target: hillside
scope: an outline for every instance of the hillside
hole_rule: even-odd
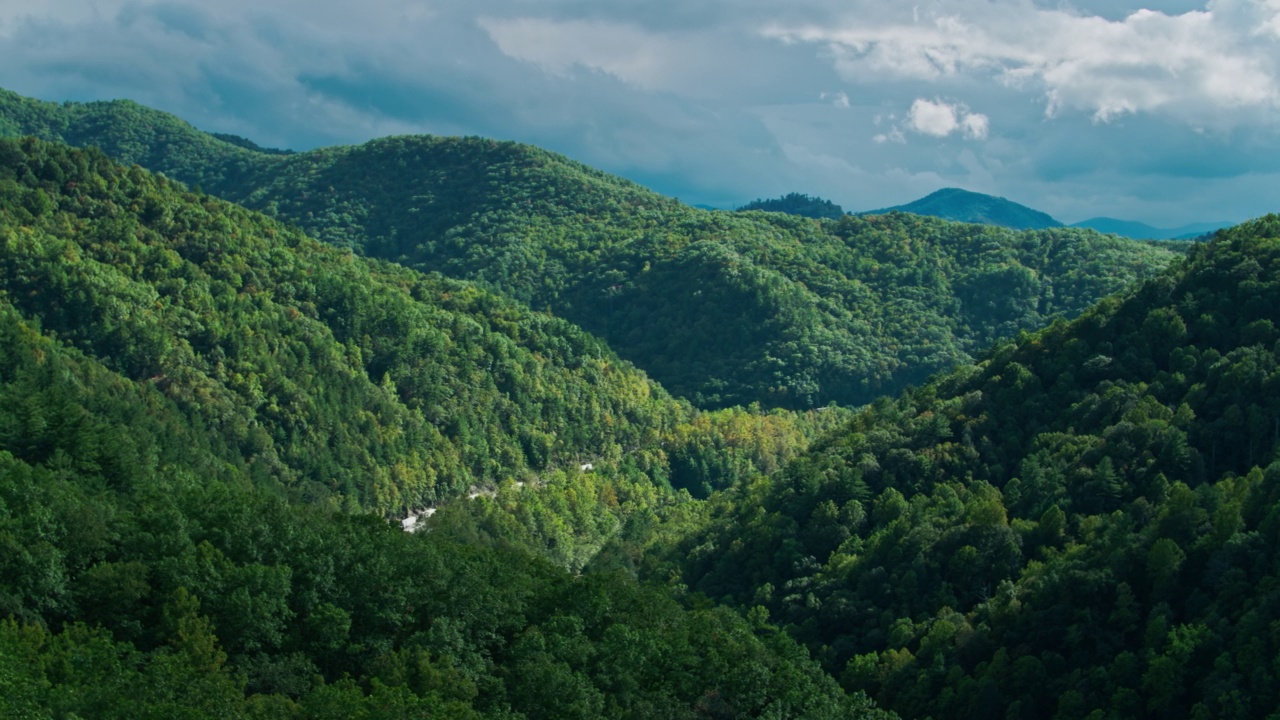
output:
[[[767,616],[806,644],[849,689],[859,688],[906,717],[1262,717],[1280,703],[1274,658],[1280,647],[1274,628],[1279,553],[1280,423],[1280,336],[1274,320],[1280,297],[1280,217],[1272,216],[1229,230],[1193,250],[1181,266],[1085,313],[1081,318],[998,346],[988,358],[892,401],[881,401],[781,473],[721,497],[718,521],[672,554],[690,587]]]
[[[201,133],[176,119],[131,103],[54,104],[0,95],[0,131],[102,146],[112,156],[139,164],[291,223],[329,244],[473,282],[583,326],[675,394],[708,409],[759,402],[765,407],[810,408],[836,403],[861,404],[970,359],[994,340],[1038,327],[1055,316],[1070,316],[1169,263],[1171,252],[1072,229],[1025,233],[897,215],[820,221],[769,213],[702,212],[538,148],[477,138],[401,137],[289,155],[260,152]]]
[[[545,482],[538,503],[524,503],[519,534],[559,564],[580,568],[631,513],[671,501],[671,487],[703,496],[754,473],[773,469],[806,447],[811,438],[834,423],[839,413],[772,414],[734,409],[708,415],[674,399],[598,341],[565,321],[533,311],[472,284],[418,273],[328,248],[257,214],[192,193],[137,169],[125,172],[98,155],[70,154],[50,146],[5,144],[15,183],[4,186],[13,203],[3,217],[22,242],[6,246],[0,283],[33,319],[135,379],[154,382],[185,406],[219,413],[218,429],[228,444],[241,450],[253,474],[297,499],[399,515],[510,481]],[[582,463],[596,466],[592,485],[607,505],[574,493]]]
[[[225,193],[263,183],[240,200],[295,222],[293,226],[107,157],[33,139],[0,140],[0,717],[131,718],[599,718],[885,717],[866,696],[906,717],[1257,717],[1278,707],[1280,503],[1280,216],[1223,231],[1164,270],[1169,251],[1071,228],[1020,232],[899,213],[821,221],[772,213],[701,213],[536,148],[476,139],[392,138],[358,147],[289,154],[212,136],[131,103],[56,106],[7,97],[1,133],[38,123],[60,137],[96,123],[121,153],[138,152]],[[983,359],[859,411],[699,410],[668,392],[594,335],[529,303],[574,317],[710,405],[759,396],[801,407],[829,398],[866,398],[960,363],[993,342]],[[403,533],[390,520],[429,504],[438,510],[423,533]]]
[[[4,301],[0,303],[0,644],[0,716],[126,718],[464,718],[696,716],[710,702],[726,717],[752,717],[781,706],[797,718],[879,717],[860,696],[847,696],[784,636],[758,637],[742,618],[720,608],[686,609],[665,594],[617,576],[578,577],[522,552],[460,545],[437,533],[409,535],[379,519],[288,505],[256,483],[249,468],[209,430],[218,416],[185,410],[151,383],[133,381],[50,337]]]
[[[508,543],[457,543],[450,527],[412,535],[361,508],[385,513],[457,496],[472,483],[536,479],[547,502],[596,494],[572,508],[587,523],[609,522],[680,498],[662,491],[666,453],[720,444],[702,457],[744,467],[788,450],[752,453],[726,435],[759,424],[796,433],[794,417],[704,415],[672,399],[596,340],[567,324],[466,284],[354,257],[262,216],[88,152],[30,140],[0,142],[0,717],[190,718],[599,717],[880,717],[860,694],[846,695],[787,636],[760,632],[726,609],[689,603],[616,574],[579,577],[568,547],[538,558]],[[577,530],[542,529],[524,539],[587,546]],[[589,483],[558,467],[584,456],[602,465]],[[568,523],[579,518],[543,511],[538,521]]]
[[[1062,223],[1044,213],[1002,198],[955,188],[944,188],[918,200],[902,205],[861,213],[863,215],[877,215],[899,212],[930,216],[959,222],[987,224],[1021,230],[1031,230],[1062,227]]]
[[[55,146],[7,141],[0,145],[5,237],[0,288],[27,317],[131,379],[153,383],[183,407],[214,417],[227,441],[242,449],[256,472],[282,483],[293,494],[389,512],[462,493],[470,485],[581,462],[580,458],[619,458],[622,448],[656,445],[659,433],[693,414],[598,342],[573,326],[461,282],[423,276],[322,245],[257,214],[184,190],[137,169],[120,169],[99,153],[73,153]]]
[[[325,246],[254,212],[195,193],[136,168],[121,169],[102,155],[26,140],[0,142],[0,290],[23,316],[135,382],[151,384],[211,429],[252,478],[293,500],[397,516],[515,482],[538,484],[539,490],[495,535],[536,549],[562,566],[579,569],[631,514],[683,501],[673,487],[701,496],[785,463],[844,416],[843,411],[795,413],[736,408],[707,414],[673,398],[594,338],[568,323],[466,283],[420,273]],[[586,463],[595,467],[588,481],[578,469]]]

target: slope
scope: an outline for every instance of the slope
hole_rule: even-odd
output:
[[[880,402],[783,472],[723,499],[719,521],[675,554],[688,553],[688,586],[766,613],[809,646],[844,682],[908,717],[1259,717],[1280,703],[1275,667],[1261,660],[1276,657],[1280,542],[1280,336],[1274,320],[1280,297],[1280,217],[1272,216],[1229,230],[1191,252],[1184,264],[1124,297],[1108,299],[1079,319],[998,347],[989,358],[894,400]]]
[[[703,212],[537,148],[476,138],[401,137],[289,155],[253,151],[198,132],[181,122],[130,103],[48,104],[5,95],[0,106],[6,132],[34,132],[107,148],[108,152],[298,225],[327,243],[452,277],[472,279],[536,308],[550,310],[595,334],[674,393],[707,408],[759,402],[768,407],[809,408],[833,403],[860,404],[961,362],[993,340],[1074,312],[1168,263],[1171,253],[1078,230],[1028,234],[897,216],[820,222],[771,213]]]
[[[618,458],[623,449],[655,446],[661,431],[691,417],[691,409],[676,402],[596,340],[561,320],[539,314],[469,285],[360,259],[313,241],[260,215],[179,188],[140,170],[116,167],[103,155],[29,141],[0,143],[0,288],[27,317],[132,379],[153,384],[185,407],[217,419],[218,430],[260,474],[283,483],[292,493],[389,512],[461,493],[470,485],[596,458]]]
[[[848,696],[785,636],[756,633],[743,619],[722,608],[687,609],[669,595],[617,576],[580,577],[520,552],[458,545],[438,534],[406,535],[378,518],[293,506],[256,486],[242,456],[222,442],[218,408],[184,406],[151,382],[131,379],[53,337],[0,296],[0,716],[8,718],[341,718],[707,717],[881,717],[861,695]]]
[[[900,212],[931,216],[959,222],[988,224],[1022,230],[1061,227],[1062,223],[1044,213],[1003,198],[954,188],[944,188],[918,200],[903,205],[866,212],[861,215],[875,215]]]

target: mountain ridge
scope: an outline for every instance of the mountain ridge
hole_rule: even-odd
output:
[[[4,219],[25,231],[3,243],[1,288],[17,308],[133,380],[154,382],[183,407],[217,411],[231,432],[230,442],[260,449],[249,458],[295,495],[388,514],[461,494],[474,484],[495,484],[504,476],[573,465],[579,457],[619,456],[618,445],[651,447],[654,429],[689,419],[689,412],[640,372],[611,353],[602,342],[565,321],[534,312],[466,282],[426,276],[320,244],[257,213],[189,191],[142,171],[115,167],[100,151],[74,152],[29,140],[0,142],[5,201],[12,209]],[[263,446],[269,436],[289,441]],[[311,418],[325,416],[324,430]]]
[[[1041,236],[917,219],[904,215],[814,221],[774,213],[701,211],[540,148],[479,138],[391,137],[362,144],[275,156],[213,138],[174,118],[132,103],[52,104],[0,95],[0,132],[29,132],[102,147],[109,153],[296,225],[331,244],[415,268],[471,281],[579,324],[671,391],[707,409],[749,404],[798,409],[869,402],[970,357],[995,339],[1036,327],[1055,314],[1071,314],[1170,261],[1172,255],[1163,250],[1117,241],[1084,230],[1054,229]]]
[[[1070,227],[1090,228],[1104,233],[1112,233],[1136,239],[1176,240],[1191,239],[1231,226],[1233,223],[1217,222],[1192,223],[1172,228],[1158,228],[1145,223],[1122,220],[1106,217],[1096,217],[1070,224]]]
[[[1032,230],[1062,227],[1063,223],[1042,212],[1004,198],[955,188],[943,188],[924,197],[906,204],[859,213],[863,215],[880,215],[893,212],[902,212],[932,216],[954,221],[997,225],[1022,230]]]
[[[1211,232],[1233,225],[1226,222],[1196,222],[1172,228],[1159,228],[1146,223],[1100,216],[1073,223],[1066,224],[1041,211],[995,196],[954,188],[943,188],[922,198],[903,205],[856,213],[860,215],[905,212],[936,217],[956,221],[998,225],[1018,229],[1036,229],[1052,227],[1066,227],[1092,229],[1105,234],[1113,234],[1137,240],[1186,240],[1199,238]]]
[[[818,197],[800,193],[790,193],[779,198],[769,199],[757,199],[735,209],[739,212],[757,210],[771,212],[780,212],[818,219],[839,219],[846,214],[840,206],[828,200]]]

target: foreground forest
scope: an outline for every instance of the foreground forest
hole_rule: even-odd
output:
[[[861,694],[847,695],[787,635],[757,632],[732,611],[646,587],[619,573],[580,577],[569,572],[630,513],[693,501],[664,483],[680,456],[711,458],[723,474],[779,463],[803,440],[802,419],[745,412],[703,414],[675,400],[578,329],[469,285],[356,258],[261,216],[88,152],[30,140],[0,142],[0,669],[0,715],[7,717],[635,717],[839,717],[874,714]],[[392,514],[407,504],[456,499],[474,482],[508,482],[529,479],[530,507],[488,523],[541,548],[519,549],[499,535],[463,546],[448,529],[411,535],[362,508]],[[753,447],[741,433],[772,428],[791,440],[779,448]],[[602,465],[583,482],[577,464],[584,457]],[[520,525],[528,521],[568,523],[568,528]]]
[[[1225,718],[1266,716],[1277,709],[1280,600],[1280,351],[1280,217],[1272,216],[1219,233],[1211,244],[1196,247],[1181,267],[1099,305],[1079,318],[998,346],[984,360],[893,400],[881,400],[777,475],[741,486],[718,500],[718,518],[671,554],[690,587],[751,610],[804,642],[847,689],[859,689],[906,717],[1078,717]]]
[[[74,145],[95,145],[124,163],[134,163],[297,225],[321,241],[418,269],[474,281],[536,309],[547,309],[598,336],[674,394],[707,409],[749,404],[796,409],[865,403],[971,359],[994,342],[1069,316],[1167,265],[1173,252],[1076,228],[1020,232],[901,214],[819,221],[777,213],[702,211],[535,147],[478,138],[400,137],[294,154],[273,153],[197,131],[174,117],[128,102],[53,105],[0,91],[0,134],[29,134]]]

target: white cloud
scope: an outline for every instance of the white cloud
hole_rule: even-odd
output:
[[[968,113],[963,116],[961,120],[961,127],[963,134],[967,137],[974,139],[984,139],[987,137],[989,128],[989,118],[985,115],[977,113]]]
[[[868,0],[646,0],[642,2],[531,0],[219,0],[0,0],[0,86],[53,101],[126,97],[173,112],[204,128],[241,134],[268,145],[302,148],[396,133],[475,134],[534,143],[691,201],[732,207],[748,199],[802,190],[828,197],[852,210],[898,204],[948,184],[1009,196],[1068,218],[1106,200],[1095,214],[1127,215],[1158,224],[1249,215],[1277,208],[1265,179],[1280,163],[1280,0],[967,0],[891,3]]]
[[[1139,10],[1115,21],[1066,9],[1043,9],[1022,0],[1004,0],[982,3],[959,0],[939,0],[926,9],[917,7],[915,12],[852,14],[845,24],[769,25],[763,34],[791,43],[815,43],[825,48],[832,63],[848,82],[873,83],[888,80],[940,83],[963,78],[991,80],[1012,87],[1033,88],[1044,95],[1048,116],[1081,110],[1104,122],[1132,113],[1160,113],[1197,125],[1227,128],[1243,123],[1271,123],[1280,111],[1280,3],[1275,0],[1212,0],[1205,9],[1171,15],[1151,10]]]
[[[905,144],[906,138],[901,128],[895,127],[887,132],[877,134],[873,136],[873,141],[878,144],[883,144],[889,142],[901,144]]]
[[[949,104],[917,98],[908,112],[907,120],[910,128],[917,132],[935,137],[947,137],[959,127],[956,108]]]
[[[918,133],[938,138],[943,138],[958,132],[968,139],[986,139],[990,122],[986,115],[970,112],[965,105],[947,103],[943,101],[917,98],[908,112],[906,120],[908,128]]]
[[[833,93],[824,92],[820,94],[819,99],[828,102],[835,107],[842,108],[848,108],[852,106],[848,94],[841,91]]]

